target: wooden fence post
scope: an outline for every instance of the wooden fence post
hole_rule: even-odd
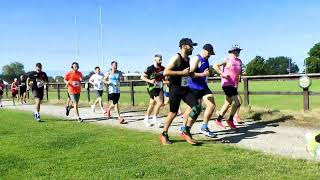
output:
[[[88,83],[87,82],[85,86],[87,87],[87,94],[88,102],[90,102],[90,84]]]
[[[49,90],[48,86],[50,85],[46,84],[45,87],[46,91],[46,95],[47,101],[49,100],[49,96],[48,91],[49,93],[48,88]]]
[[[135,106],[134,93],[134,86],[133,81],[130,81],[130,88],[131,98],[132,106]]]
[[[6,92],[6,96],[8,99],[8,85],[5,86]]]
[[[58,100],[62,99],[61,98],[60,93],[60,85],[57,81],[57,90]]]
[[[244,84],[244,107],[248,107],[249,105],[249,82],[248,78],[243,78]]]
[[[303,90],[303,95],[304,107],[304,111],[309,111],[309,107],[310,109],[309,104],[309,90],[310,89],[306,88],[304,89]]]

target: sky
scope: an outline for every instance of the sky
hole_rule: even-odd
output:
[[[0,68],[11,62],[17,61],[23,63],[26,71],[34,70],[35,63],[42,62],[44,70],[51,76],[61,75],[70,69],[70,64],[77,59],[80,64],[80,71],[89,72],[96,66],[102,66],[103,71],[109,69],[112,60],[118,61],[120,71],[142,71],[148,66],[152,64],[154,54],[163,54],[164,65],[168,64],[170,57],[179,51],[178,43],[181,38],[188,37],[199,44],[194,50],[194,55],[200,52],[204,44],[210,43],[214,46],[216,55],[210,58],[210,63],[219,62],[225,58],[230,47],[234,44],[239,44],[244,49],[241,54],[241,58],[245,64],[258,55],[266,58],[278,56],[287,56],[297,63],[302,72],[304,60],[310,48],[320,41],[320,1],[316,0],[301,1],[291,0],[270,0],[266,1],[258,0],[254,1],[248,0],[237,1],[225,0],[120,0],[0,0]],[[103,46],[103,51],[101,51],[99,11],[99,6],[102,6]],[[76,44],[78,44],[78,56],[76,57]],[[77,24],[74,23],[77,16]]]

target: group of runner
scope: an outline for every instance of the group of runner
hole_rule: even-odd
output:
[[[100,110],[109,118],[111,115],[110,111],[114,108],[120,125],[125,123],[124,118],[120,116],[119,100],[120,98],[120,83],[123,79],[122,72],[118,70],[118,64],[116,61],[112,61],[110,70],[104,74],[101,71],[100,67],[95,67],[95,72],[89,79],[89,83],[92,85],[96,95],[96,99],[91,106],[93,112],[97,111],[96,110],[96,105],[99,104]],[[66,116],[69,116],[70,110],[74,107],[77,118],[79,122],[83,122],[83,120],[80,116],[78,108],[79,107],[79,103],[81,91],[81,83],[83,80],[83,76],[79,69],[79,65],[77,62],[73,62],[71,66],[71,70],[64,76],[64,81],[68,89],[68,98],[66,108]],[[107,84],[108,88],[108,95],[107,104],[105,108],[103,107],[103,103],[102,99],[104,90],[104,85]],[[110,106],[109,101],[113,101]]]
[[[180,51],[172,57],[167,67],[162,66],[162,57],[159,53],[154,56],[154,63],[146,69],[141,77],[147,84],[147,90],[150,97],[149,106],[145,115],[144,124],[148,127],[155,125],[164,129],[159,138],[163,144],[171,144],[168,134],[169,128],[174,118],[179,114],[182,114],[184,118],[183,125],[179,128],[180,136],[190,144],[194,144],[198,143],[192,137],[190,131],[202,110],[201,101],[206,105],[203,118],[203,123],[199,131],[206,136],[214,138],[218,135],[210,130],[208,124],[216,108],[214,96],[208,85],[207,79],[210,74],[209,58],[215,54],[212,44],[205,44],[201,52],[190,59],[189,56],[192,55],[193,47],[198,45],[189,38],[182,38],[179,43]],[[242,101],[237,89],[242,71],[242,61],[238,58],[242,49],[238,45],[234,45],[228,52],[228,56],[223,62],[214,64],[213,67],[217,73],[221,76],[221,86],[226,96],[225,101],[221,109],[217,113],[218,117],[215,124],[223,128],[222,119],[230,107],[231,109],[230,115],[226,122],[231,129],[237,128],[234,123],[234,119],[240,120],[239,116],[234,117],[240,107]],[[90,77],[89,82],[93,87],[97,98],[91,106],[92,111],[96,112],[96,106],[99,105],[101,112],[105,113],[107,117],[110,117],[110,111],[114,108],[118,119],[121,124],[125,123],[124,119],[120,115],[119,103],[120,95],[120,81],[123,79],[122,72],[118,70],[118,63],[112,60],[110,70],[103,74],[100,67],[95,67],[95,73]],[[13,101],[15,105],[15,99],[18,93],[22,103],[25,103],[26,91],[30,89],[30,83],[33,96],[35,99],[35,110],[33,114],[36,121],[41,121],[40,114],[40,104],[43,98],[45,85],[48,81],[48,77],[46,73],[42,71],[42,67],[41,63],[37,63],[35,69],[25,77],[21,76],[19,81],[15,79],[11,86]],[[64,81],[68,90],[68,98],[66,108],[66,116],[69,116],[70,111],[73,107],[78,121],[84,122],[79,113],[79,103],[83,78],[82,74],[79,70],[79,65],[76,61],[71,64],[71,70],[65,74]],[[157,118],[161,106],[169,104],[170,111],[162,124]],[[108,96],[106,108],[103,105],[102,98],[105,84],[108,86]],[[187,104],[185,111],[181,113],[180,106],[181,100]],[[0,82],[0,102],[2,107],[1,99],[3,92],[3,83]],[[112,101],[111,105],[108,101]],[[151,113],[153,117],[150,119]]]
[[[189,38],[184,38],[179,41],[180,52],[172,57],[167,67],[162,67],[162,56],[158,54],[154,56],[154,63],[146,69],[141,78],[143,80],[148,83],[147,91],[148,91],[150,98],[149,106],[146,113],[144,121],[146,126],[158,125],[159,127],[163,127],[163,131],[160,136],[161,143],[165,145],[171,144],[168,134],[169,128],[173,120],[179,114],[181,100],[187,104],[187,108],[183,114],[184,119],[183,124],[180,128],[180,136],[190,144],[197,144],[190,132],[191,128],[201,112],[201,102],[205,102],[206,108],[204,112],[203,123],[201,127],[200,132],[206,136],[212,138],[217,137],[217,134],[210,130],[208,124],[216,107],[213,94],[208,85],[207,79],[210,74],[209,67],[210,69],[209,58],[215,54],[212,44],[205,44],[202,51],[191,59],[189,57],[193,51],[193,47],[198,45]],[[229,56],[221,63],[214,64],[213,67],[221,77],[221,86],[226,96],[225,101],[220,111],[217,111],[218,118],[215,122],[219,127],[226,128],[221,122],[224,116],[231,106],[230,115],[226,122],[231,129],[238,129],[234,123],[234,119],[240,120],[239,116],[234,117],[240,107],[242,101],[237,89],[242,71],[242,61],[238,58],[242,49],[238,45],[234,45],[228,52]],[[163,104],[164,95],[169,97],[169,102],[170,110],[165,120],[163,126],[157,119],[159,110]],[[151,120],[149,118],[153,110],[153,116]]]

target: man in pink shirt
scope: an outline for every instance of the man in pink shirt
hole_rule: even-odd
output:
[[[231,111],[229,119],[227,121],[228,126],[232,129],[236,129],[238,128],[234,125],[233,118],[237,111],[237,110],[241,105],[241,100],[239,99],[238,92],[237,87],[238,89],[239,78],[242,73],[242,61],[238,58],[242,49],[237,45],[235,45],[227,52],[229,52],[229,56],[228,57],[224,62],[220,63],[214,65],[214,69],[220,74],[221,78],[221,84],[222,88],[226,95],[224,104],[219,112],[217,120],[214,122],[219,126],[225,128],[221,121],[223,117],[229,108],[230,107],[231,107]],[[222,69],[219,68],[222,67]]]

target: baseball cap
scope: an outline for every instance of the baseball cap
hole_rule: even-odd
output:
[[[203,49],[208,51],[211,55],[215,55],[213,46],[210,44],[205,44],[203,47]]]
[[[234,51],[240,51],[244,49],[241,49],[239,45],[233,45],[229,51],[228,52],[230,53]]]
[[[189,38],[182,38],[179,43],[179,47],[182,47],[182,45],[197,46],[197,43],[191,42],[193,41]]]

